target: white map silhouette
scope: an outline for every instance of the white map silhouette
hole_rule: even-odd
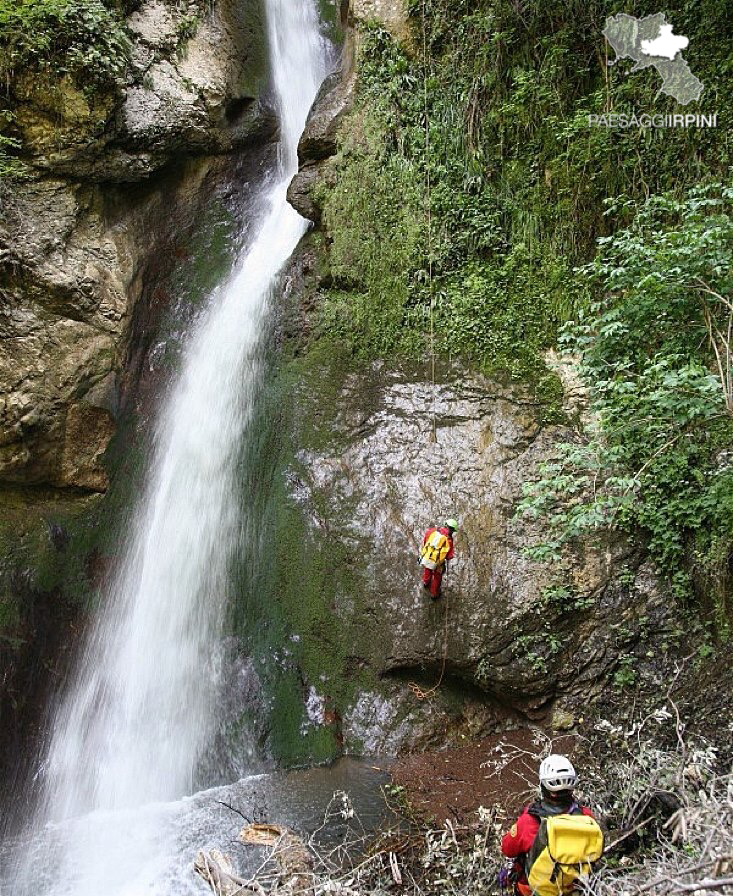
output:
[[[673,34],[673,26],[669,24],[660,25],[658,36],[651,40],[641,40],[641,50],[646,55],[660,57],[664,57],[672,61],[678,52],[686,48],[689,43],[689,39],[682,35],[677,35]]]
[[[603,33],[616,54],[616,59],[608,61],[610,66],[622,59],[631,59],[634,63],[628,74],[632,74],[653,67],[663,79],[659,91],[673,97],[682,105],[699,100],[704,85],[692,72],[680,51],[690,43],[686,36],[673,34],[673,25],[667,22],[665,13],[658,13],[639,18],[623,13],[606,18]]]

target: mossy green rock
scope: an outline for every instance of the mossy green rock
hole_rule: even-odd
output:
[[[14,133],[22,143],[22,155],[32,168],[78,180],[130,182],[142,180],[181,155],[225,153],[248,144],[271,140],[278,129],[274,112],[262,98],[268,82],[269,66],[263,2],[238,3],[233,0],[222,0],[202,6],[194,15],[185,5],[172,5],[156,0],[144,0],[126,20],[132,43],[126,78],[103,85],[79,85],[70,75],[59,73],[50,65],[16,74],[10,81],[9,101]]]
[[[554,700],[562,694],[567,711],[602,696],[619,658],[611,625],[620,617],[652,619],[660,631],[678,624],[659,581],[619,538],[583,545],[566,568],[567,595],[556,599],[554,573],[524,553],[543,536],[538,525],[514,517],[524,482],[532,477],[558,441],[573,436],[567,426],[542,424],[540,405],[519,387],[508,388],[457,365],[439,365],[434,387],[426,365],[357,364],[323,339],[302,356],[285,363],[272,386],[272,434],[268,447],[269,468],[258,475],[273,483],[261,515],[262,558],[255,560],[242,582],[234,625],[252,653],[269,700],[269,749],[286,763],[323,758],[341,751],[391,752],[461,740],[462,735],[484,733],[515,719],[550,720]],[[451,515],[460,519],[456,558],[445,581],[443,599],[434,603],[421,587],[417,555],[424,530]],[[628,561],[636,571],[630,577],[619,572]],[[437,681],[441,686],[425,701],[417,691],[430,692]],[[644,654],[641,627],[634,642]]]

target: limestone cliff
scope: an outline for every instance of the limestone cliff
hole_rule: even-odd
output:
[[[133,332],[134,309],[140,300],[149,304],[154,290],[153,275],[173,266],[176,258],[165,248],[184,240],[212,192],[225,183],[224,162],[215,158],[250,145],[267,145],[277,125],[267,99],[267,70],[263,15],[259,3],[245,4],[224,0],[202,9],[148,0],[129,16],[128,27],[134,41],[127,83],[119,92],[90,93],[77,88],[67,76],[56,82],[46,72],[21,73],[13,83],[16,126],[32,176],[3,190],[0,229],[0,292],[2,296],[0,375],[4,391],[0,399],[0,481],[104,490],[108,482],[101,458],[113,434]]]
[[[276,665],[255,664],[276,695],[271,714],[272,744],[287,756],[292,748],[282,728],[286,714],[298,713],[290,699],[321,708],[302,717],[312,748],[388,753],[428,745],[439,746],[510,724],[534,721],[562,730],[573,726],[598,701],[618,710],[624,703],[624,686],[643,679],[645,688],[661,687],[684,632],[681,614],[644,556],[615,535],[579,544],[558,570],[529,557],[526,550],[541,542],[542,528],[515,513],[524,487],[560,441],[575,438],[574,425],[544,423],[542,406],[521,387],[501,385],[459,365],[439,365],[435,386],[427,364],[356,363],[320,346],[291,361],[281,375],[292,392],[278,412],[281,484],[273,497],[272,523],[265,536],[273,552],[255,585],[264,629],[274,626],[287,648],[278,648]],[[417,555],[425,528],[453,514],[460,519],[456,558],[445,580],[444,598],[436,603],[422,590]],[[253,650],[272,651],[267,636]],[[628,667],[635,669],[630,682],[623,676]],[[285,699],[286,680],[295,691]]]

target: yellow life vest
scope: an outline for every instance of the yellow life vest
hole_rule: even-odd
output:
[[[527,859],[527,873],[529,885],[536,896],[561,896],[574,892],[579,879],[590,872],[593,863],[599,859],[604,850],[604,840],[602,831],[596,820],[586,815],[560,814],[542,819],[539,831]]]
[[[423,560],[431,564],[433,569],[442,564],[450,551],[451,547],[451,541],[445,534],[436,529],[430,536],[422,548],[421,552]]]

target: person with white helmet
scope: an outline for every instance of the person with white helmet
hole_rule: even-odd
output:
[[[446,520],[444,526],[433,526],[426,531],[420,553],[420,562],[423,567],[423,588],[431,593],[432,599],[438,599],[441,595],[441,587],[443,575],[447,568],[448,562],[453,559],[455,551],[454,546],[454,535],[458,528],[457,519],[451,518]]]
[[[569,815],[579,814],[594,817],[590,809],[575,802],[574,792],[577,776],[574,768],[568,757],[552,753],[541,762],[539,770],[540,799],[525,808],[519,818],[502,839],[501,849],[504,855],[515,860],[512,871],[507,873],[503,880],[504,885],[509,881],[514,884],[516,893],[520,896],[531,896],[532,890],[528,883],[525,860],[533,845],[541,826],[542,819],[562,814]]]

